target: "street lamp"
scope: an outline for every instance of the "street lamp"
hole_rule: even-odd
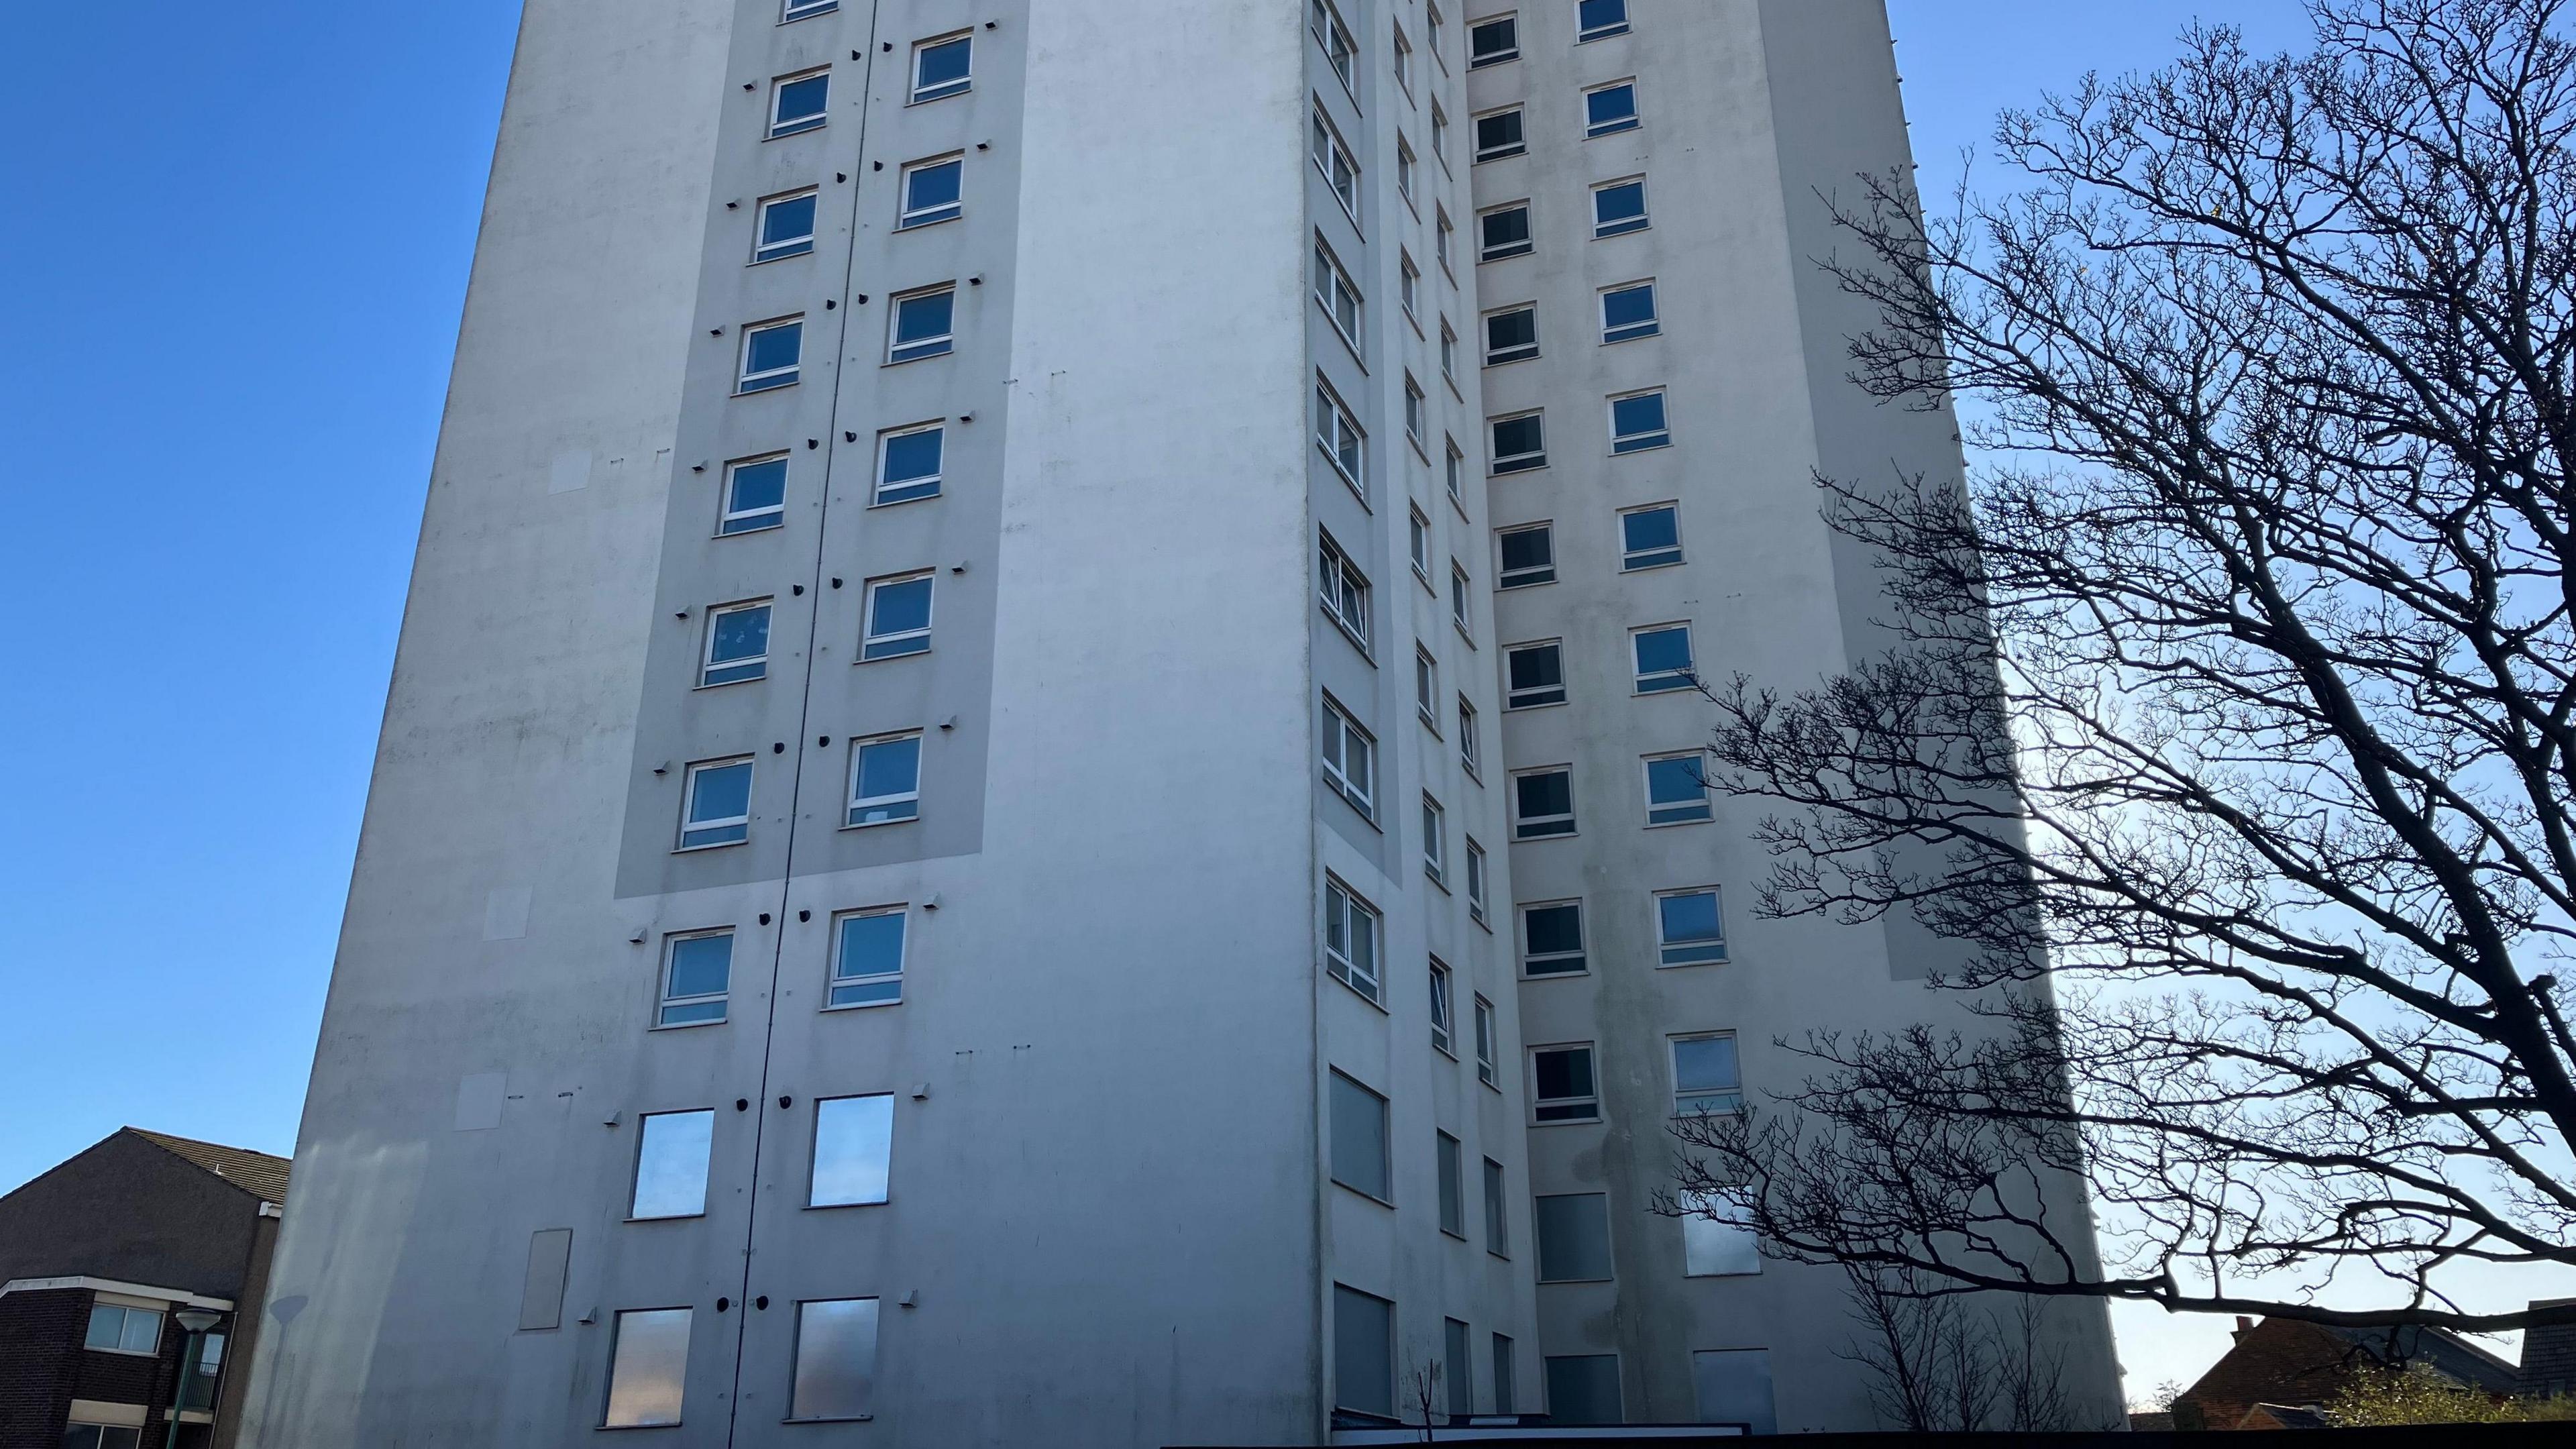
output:
[[[177,1449],[181,1417],[187,1403],[196,1365],[200,1357],[203,1335],[221,1321],[221,1315],[201,1309],[180,1310],[174,1317],[187,1334],[175,1400],[170,1412],[170,1419],[164,1449]]]

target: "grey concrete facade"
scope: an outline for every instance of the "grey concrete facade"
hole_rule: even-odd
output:
[[[1090,0],[528,0],[246,1424],[263,1448],[565,1445],[610,1419],[622,1314],[685,1311],[689,1334],[666,1425],[625,1430],[677,1445],[1321,1443],[1335,1420],[1408,1409],[1413,1371],[1443,1365],[1442,1409],[1542,1413],[1552,1357],[1617,1356],[1626,1419],[1694,1420],[1693,1351],[1767,1349],[1783,1427],[1867,1427],[1833,1303],[1794,1275],[1684,1279],[1676,1224],[1644,1213],[1672,1094],[1654,1057],[1674,1032],[1737,1031],[1758,1084],[1767,1034],[1817,1022],[1895,1022],[1923,1007],[1880,935],[1732,923],[1729,966],[1655,972],[1654,891],[1749,883],[1761,866],[1726,823],[1643,830],[1642,757],[1692,748],[1707,724],[1682,698],[1633,698],[1620,658],[1631,626],[1690,618],[1704,665],[1804,670],[1841,655],[1864,590],[1816,521],[1807,470],[1895,452],[1956,460],[1939,426],[1872,418],[1834,389],[1837,301],[1804,278],[1810,180],[1902,152],[1878,3],[1630,0],[1634,34],[1576,45],[1573,0],[1525,6],[1522,59],[1473,68],[1462,0],[1206,0],[1160,22]],[[855,1412],[797,1412],[803,1304],[867,1302],[874,1326]],[[861,1099],[891,1122],[881,1203],[816,1208],[820,1105]],[[1538,1283],[1537,1198],[1606,1193],[1615,1273],[1605,1281]],[[698,1212],[638,1212],[645,1118],[711,1112]],[[1606,1123],[1533,1126],[1527,1044],[1598,1043]],[[1595,968],[1579,979],[1517,980],[1517,903],[1582,900]],[[1663,338],[1603,349],[1578,334],[1599,285],[1652,275],[1666,286]],[[1571,762],[1581,833],[1514,845],[1511,771]],[[1661,385],[1673,398],[1673,448],[1611,460],[1601,417],[1609,394]],[[1686,563],[1623,576],[1616,509],[1682,502]],[[1507,713],[1502,647],[1565,638],[1569,704]],[[1495,528],[1557,519],[1559,581],[1496,594]],[[1591,182],[1644,171],[1654,226],[1607,242],[1573,228]],[[1544,407],[1554,466],[1487,482],[1487,419]],[[1541,358],[1481,369],[1484,311],[1539,301]],[[1638,74],[1644,126],[1582,142],[1581,86]],[[1478,209],[1533,197],[1534,254],[1479,266]],[[901,921],[899,975],[838,976],[852,918]],[[717,614],[766,607],[757,675],[710,673]],[[938,489],[883,489],[888,440],[938,427]],[[1525,98],[1529,154],[1475,166],[1473,115]],[[927,641],[872,627],[878,585],[925,580]],[[694,779],[747,762],[745,804],[700,836]],[[729,932],[718,989],[681,992],[677,951]],[[811,193],[811,244],[764,251],[773,204]],[[862,752],[889,741],[918,763],[908,797],[882,794]],[[899,330],[935,289],[953,289],[944,349]],[[735,480],[783,459],[776,506],[747,524]],[[956,209],[919,208],[908,177],[954,161]],[[1378,1102],[1379,1164],[1354,1163],[1350,1109]],[[967,82],[924,77],[924,50],[964,40]],[[792,381],[757,339],[801,327]],[[1332,771],[1355,727],[1370,768]]]

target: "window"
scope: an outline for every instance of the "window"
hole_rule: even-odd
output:
[[[1435,204],[1436,227],[1435,234],[1436,257],[1446,272],[1454,267],[1454,226],[1444,206]]]
[[[708,687],[764,679],[772,612],[772,602],[764,600],[720,607],[709,610],[699,686]]]
[[[1502,531],[1498,536],[1500,555],[1498,588],[1507,590],[1555,583],[1556,579],[1552,540],[1552,523],[1540,523]]]
[[[1458,1139],[1443,1131],[1436,1134],[1439,1226],[1442,1232],[1463,1240],[1465,1236],[1462,1147]]]
[[[1447,495],[1463,514],[1465,510],[1464,494],[1465,461],[1463,452],[1454,440],[1444,437],[1445,449],[1444,470]]]
[[[1548,1356],[1544,1362],[1550,1423],[1574,1426],[1616,1425],[1624,1422],[1618,1356],[1614,1355]]]
[[[827,120],[829,71],[823,70],[773,80],[771,117],[768,134],[772,139],[821,127]]]
[[[1578,43],[1624,34],[1629,31],[1628,0],[1580,0],[1578,8]]]
[[[833,954],[826,1009],[883,1006],[901,1001],[907,950],[908,915],[906,908],[898,906],[847,912],[835,917]]]
[[[1534,304],[1524,304],[1488,314],[1484,320],[1486,337],[1485,366],[1496,366],[1537,358],[1540,354],[1536,323],[1536,308]]]
[[[1479,1080],[1486,1086],[1499,1090],[1496,1024],[1492,1004],[1480,995],[1474,1001],[1475,1040]],[[1493,1180],[1489,1174],[1489,1187]]]
[[[1588,970],[1580,902],[1564,902],[1522,906],[1523,974],[1530,978],[1583,974]]]
[[[692,1315],[689,1308],[620,1311],[616,1314],[604,1428],[622,1428],[680,1425]]]
[[[1701,753],[1695,753],[1646,759],[1645,764],[1649,827],[1708,822],[1713,819],[1713,808],[1708,794]]]
[[[1394,1304],[1336,1283],[1334,1290],[1334,1316],[1333,1329],[1335,1362],[1334,1407],[1392,1420],[1395,1414]]]
[[[888,364],[897,364],[948,354],[954,349],[955,284],[950,283],[895,297],[891,310]]]
[[[1355,352],[1359,350],[1362,325],[1362,299],[1343,268],[1324,241],[1318,236],[1314,253],[1314,295],[1346,342]]]
[[[1720,892],[1714,888],[1659,893],[1656,897],[1660,965],[1670,967],[1724,963],[1729,958],[1723,929]]]
[[[1675,1088],[1674,1113],[1676,1117],[1735,1114],[1742,1110],[1742,1093],[1736,1036],[1728,1033],[1672,1039],[1671,1046]]]
[[[99,1303],[93,1305],[84,1339],[85,1348],[99,1351],[148,1355],[157,1354],[162,1333],[163,1314],[156,1310]]]
[[[1397,182],[1399,194],[1410,204],[1414,199],[1417,160],[1408,140],[1399,135],[1397,139]]]
[[[910,229],[955,220],[962,215],[962,156],[951,156],[912,163],[903,169],[901,181],[902,203],[896,229]]]
[[[1635,692],[1641,695],[1693,689],[1697,683],[1688,624],[1670,624],[1632,630],[1632,649],[1635,666]]]
[[[1336,881],[1328,878],[1326,896],[1326,932],[1325,947],[1328,973],[1374,1003],[1381,1000],[1381,981],[1377,966],[1380,924],[1378,913]]]
[[[800,379],[802,332],[802,317],[744,328],[737,394],[748,394],[796,384]]]
[[[817,194],[810,190],[793,195],[766,199],[758,204],[754,264],[811,253],[814,248]]]
[[[1407,251],[1399,250],[1400,301],[1407,316],[1419,328],[1419,298],[1420,274]]]
[[[1480,844],[1470,837],[1466,843],[1468,897],[1471,917],[1479,923],[1485,922],[1488,914],[1488,887],[1486,855]]]
[[[133,1426],[101,1425],[74,1421],[68,1424],[62,1443],[64,1449],[144,1449],[141,1428]]]
[[[1480,262],[1490,262],[1528,254],[1534,249],[1529,202],[1522,201],[1480,212],[1478,218],[1480,229]]]
[[[1427,48],[1432,55],[1446,69],[1447,59],[1443,49],[1445,23],[1443,14],[1438,5],[1426,3]]]
[[[1444,1319],[1443,1365],[1446,1381],[1447,1410],[1453,1421],[1471,1416],[1473,1412],[1471,1336],[1469,1324],[1455,1319]]]
[[[1408,373],[1404,381],[1404,418],[1407,437],[1418,449],[1425,450],[1427,459],[1427,443],[1425,437],[1427,422],[1426,393]]]
[[[1588,90],[1585,94],[1586,120],[1586,138],[1595,138],[1636,129],[1640,126],[1635,84],[1632,79]]]
[[[1473,633],[1470,614],[1471,580],[1464,567],[1452,560],[1450,600],[1453,623],[1458,631],[1472,641]]]
[[[1439,102],[1434,100],[1431,107],[1431,149],[1444,168],[1450,168],[1449,129],[1450,122]]]
[[[1694,1351],[1691,1357],[1698,1417],[1703,1424],[1743,1424],[1751,1435],[1773,1435],[1777,1430],[1773,1377],[1767,1349]]]
[[[1645,194],[1645,182],[1641,179],[1630,179],[1594,187],[1595,238],[1605,238],[1643,229],[1649,225]]]
[[[629,1220],[653,1220],[703,1216],[715,1117],[711,1109],[643,1115],[639,1121],[637,1164],[630,1202]]]
[[[913,53],[913,80],[909,104],[917,104],[963,93],[971,88],[972,54],[973,39],[970,33],[916,42]]]
[[[684,778],[684,812],[680,841],[681,850],[743,843],[748,836],[749,802],[754,766],[749,756],[690,764]]]
[[[1426,650],[1417,649],[1416,665],[1417,711],[1423,722],[1436,735],[1440,732],[1438,673],[1437,660]]]
[[[838,8],[838,0],[784,0],[782,23],[832,11]]]
[[[1314,163],[1327,182],[1343,209],[1356,224],[1358,218],[1357,184],[1358,165],[1322,111],[1318,109],[1313,113],[1311,146]]]
[[[1486,1248],[1492,1255],[1506,1259],[1510,1257],[1504,1169],[1499,1162],[1486,1157],[1483,1163],[1483,1181]]]
[[[1388,1136],[1388,1099],[1336,1070],[1330,1074],[1331,1150],[1331,1174],[1335,1182],[1385,1203],[1393,1201]]]
[[[1458,337],[1444,317],[1439,327],[1440,366],[1444,377],[1454,385],[1456,380]]]
[[[1532,1051],[1534,1121],[1543,1124],[1599,1121],[1600,1112],[1592,1045],[1580,1045],[1540,1048]]]
[[[734,937],[730,929],[670,936],[666,943],[661,995],[655,1025],[669,1027],[721,1022],[727,1019],[730,971]]]
[[[1365,434],[1330,386],[1319,377],[1316,389],[1316,433],[1318,445],[1349,486],[1365,501],[1366,491],[1363,479]]]
[[[783,525],[783,499],[788,473],[788,457],[783,455],[730,462],[726,467],[724,492],[718,532],[722,536],[773,528]]]
[[[1552,640],[1513,647],[1506,655],[1506,710],[1518,710],[1565,704],[1567,700],[1561,642]]]
[[[1413,52],[1411,44],[1399,21],[1393,28],[1393,59],[1394,73],[1400,84],[1409,94],[1413,88]]]
[[[1543,412],[1532,412],[1493,420],[1490,427],[1492,443],[1489,471],[1494,477],[1546,468]]]
[[[1409,513],[1409,556],[1413,571],[1426,589],[1430,589],[1431,548],[1429,520],[1417,507]]]
[[[809,1300],[798,1304],[791,1403],[788,1417],[794,1421],[856,1420],[869,1417],[873,1411],[880,1303],[879,1299]]]
[[[818,1208],[885,1204],[888,1200],[894,1099],[890,1094],[817,1100],[808,1206]]]
[[[938,496],[942,492],[945,423],[930,423],[892,430],[880,434],[877,471],[872,506],[884,506]]]
[[[1325,784],[1364,815],[1373,817],[1373,766],[1374,740],[1328,695],[1322,700],[1322,761]]]
[[[1608,1199],[1606,1194],[1541,1195],[1535,1199],[1534,1223],[1540,1282],[1611,1281],[1614,1276],[1609,1233]]]
[[[1423,858],[1426,875],[1436,884],[1446,887],[1447,858],[1445,809],[1427,793],[1422,799]]]
[[[1520,56],[1516,16],[1508,14],[1470,25],[1470,68],[1480,68],[1516,60]]]
[[[845,824],[853,828],[914,820],[919,815],[919,784],[922,736],[916,732],[852,742],[851,796]]]
[[[1678,533],[1677,505],[1666,503],[1626,511],[1621,514],[1623,552],[1622,571],[1637,571],[1668,566],[1684,562]]]
[[[1614,454],[1620,455],[1669,446],[1672,439],[1667,422],[1665,393],[1661,389],[1610,399],[1611,428]]]
[[[1502,1414],[1512,1414],[1516,1403],[1515,1348],[1513,1340],[1504,1334],[1492,1334],[1491,1344],[1493,1367],[1493,1377],[1496,1412]]]
[[[1660,331],[1655,285],[1651,280],[1607,289],[1601,293],[1602,341],[1607,345],[1656,336]]]
[[[1477,117],[1472,121],[1475,140],[1474,162],[1481,163],[1521,155],[1526,153],[1525,117],[1523,108],[1518,105]]]
[[[1318,555],[1318,594],[1325,612],[1365,651],[1369,646],[1370,634],[1369,583],[1328,534],[1319,534]]]
[[[1324,52],[1330,66],[1346,87],[1353,85],[1355,44],[1334,7],[1325,0],[1310,0],[1310,28]]]
[[[1686,1277],[1746,1276],[1759,1274],[1761,1267],[1758,1237],[1750,1225],[1750,1209],[1719,1193],[1682,1193],[1680,1202]]]
[[[866,584],[861,660],[872,661],[927,652],[931,646],[934,574],[927,572],[871,581]]]
[[[1454,981],[1451,969],[1435,957],[1430,960],[1428,970],[1430,1008],[1433,1044],[1438,1051],[1454,1057]]]
[[[1469,775],[1480,779],[1481,773],[1480,745],[1477,726],[1478,718],[1476,710],[1462,695],[1458,701],[1458,726],[1461,764]]]

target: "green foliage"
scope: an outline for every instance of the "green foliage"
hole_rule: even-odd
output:
[[[2340,1427],[2563,1421],[2576,1422],[2576,1399],[2500,1399],[2422,1370],[2395,1372],[2373,1372],[2359,1375],[2324,1409],[2328,1417]]]

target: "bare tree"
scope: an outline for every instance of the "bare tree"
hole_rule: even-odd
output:
[[[1999,1290],[2375,1326],[2500,1330],[2568,1316],[2568,1310],[2471,1312],[2445,1292],[2454,1264],[2576,1265],[2576,1045],[2558,965],[2576,934],[2576,528],[2569,491],[2576,453],[2576,69],[2565,0],[2313,0],[2314,52],[2265,59],[2227,28],[2194,29],[2168,69],[2082,87],[1998,124],[2019,190],[1927,218],[1900,177],[1837,207],[1854,252],[1824,263],[1883,319],[1852,346],[1857,381],[1890,405],[1960,408],[1977,465],[1963,478],[1819,479],[1830,525],[1874,555],[1888,585],[1884,655],[1797,693],[1740,678],[1718,688],[1711,784],[1768,807],[1760,835],[1776,858],[1759,911],[1858,922],[1909,915],[1957,949],[1937,980],[1985,1017],[1977,1028],[1806,1038],[1809,1078],[1773,1111],[1685,1122],[1681,1190],[1737,1197],[1775,1255],[1852,1265],[1916,1298]],[[2080,1176],[2104,1211],[2102,1256],[2051,1181]],[[2315,1293],[2328,1280],[2379,1285],[2366,1307],[2326,1308]]]
[[[1440,1390],[1444,1376],[1444,1366],[1438,1359],[1426,1362],[1417,1362],[1410,1373],[1408,1381],[1412,1396],[1422,1416],[1423,1441],[1427,1443],[1435,1440],[1437,1420],[1436,1416]]]
[[[1858,1335],[1840,1355],[1867,1372],[1873,1406],[1886,1424],[1913,1432],[2058,1431],[2099,1426],[2079,1422],[2067,1385],[2063,1355],[2053,1346],[2044,1301],[2026,1296],[2002,1307],[1942,1293],[1920,1271],[1845,1266]]]

